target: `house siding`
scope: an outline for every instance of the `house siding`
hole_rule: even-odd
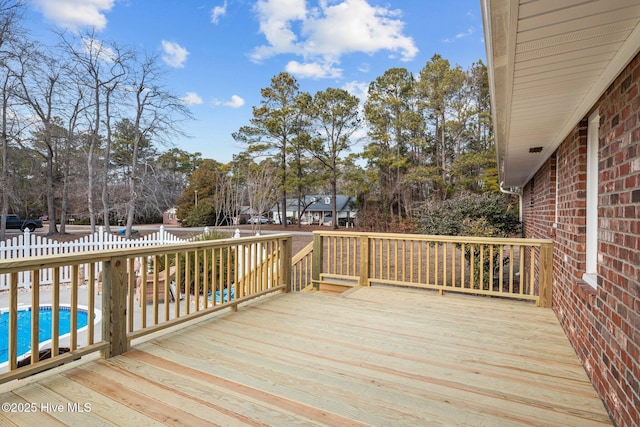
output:
[[[597,289],[581,281],[586,262],[587,118],[581,121],[523,189],[523,228],[525,237],[554,239],[554,253],[553,309],[616,425],[621,426],[640,426],[640,55],[636,57],[608,89],[593,108],[600,115],[598,182],[598,228]]]

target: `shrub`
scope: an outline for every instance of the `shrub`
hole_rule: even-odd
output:
[[[505,202],[505,198],[501,194],[489,193],[482,194],[468,193],[462,193],[443,202],[427,203],[420,207],[416,215],[417,230],[421,233],[426,234],[459,236],[464,235],[491,237],[508,237],[520,231],[520,223],[516,212]],[[484,221],[478,222],[479,218]]]
[[[182,225],[186,227],[196,227],[209,225],[215,223],[216,216],[214,211],[211,206],[203,201],[197,206],[186,212],[178,211],[178,215],[182,220]]]

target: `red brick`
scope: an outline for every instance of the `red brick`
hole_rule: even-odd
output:
[[[554,239],[554,276],[553,305],[559,320],[582,362],[593,367],[590,374],[594,386],[606,404],[617,425],[640,425],[640,316],[640,158],[640,54],[612,84],[594,107],[600,114],[599,168],[598,185],[599,244],[598,287],[595,295],[584,293],[576,284],[583,276],[585,261],[585,215],[587,118],[583,119],[534,176],[535,187],[527,186],[523,189],[523,227],[526,237]],[[558,214],[558,229],[552,228],[556,210]]]

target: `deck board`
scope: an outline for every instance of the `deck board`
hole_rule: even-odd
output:
[[[9,420],[16,425],[32,425],[36,417],[44,424],[139,425],[354,425],[398,426],[403,425],[461,425],[592,426],[611,425],[610,419],[551,310],[538,308],[529,303],[468,296],[438,295],[431,292],[382,287],[361,288],[340,297],[307,292],[276,295],[175,332],[150,339],[119,357],[91,362],[46,376],[34,383],[1,394],[2,401],[73,403],[91,402],[91,413],[21,414],[0,414],[0,425]]]

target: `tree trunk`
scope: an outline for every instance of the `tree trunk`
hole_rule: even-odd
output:
[[[337,206],[336,207],[337,192],[337,184],[336,179],[333,179],[331,183],[332,193],[332,213],[333,229],[336,230],[338,229]]]
[[[126,238],[131,238],[133,222],[134,221],[135,209],[137,199],[136,188],[138,153],[139,142],[142,137],[139,133],[139,124],[136,125],[136,136],[134,141],[134,145],[132,159],[132,167],[130,175],[129,188],[129,199],[127,212],[126,233]]]
[[[105,97],[105,114],[106,142],[104,158],[104,168],[102,192],[101,197],[103,209],[103,222],[106,232],[110,234],[110,206],[108,194],[109,185],[110,156],[112,141],[112,137],[110,105],[112,92],[116,89],[117,83],[107,89]]]
[[[445,131],[445,114],[444,109],[441,113],[441,158],[442,178],[444,183],[446,183],[446,154]]]
[[[47,190],[47,209],[49,217],[49,229],[48,234],[51,235],[58,234],[57,224],[56,223],[57,218],[55,206],[54,176],[53,171],[53,154],[49,148],[47,160],[46,174]]]
[[[60,233],[65,235],[66,231],[67,211],[68,207],[68,184],[70,172],[70,153],[71,137],[71,133],[69,133],[66,138],[65,155],[65,164],[63,180],[62,194],[61,209]]]
[[[94,234],[96,230],[96,219],[94,195],[95,180],[94,179],[94,170],[93,166],[94,162],[95,149],[98,143],[100,123],[100,87],[97,82],[94,88],[95,115],[94,128],[91,137],[91,139],[88,160],[88,205],[91,229]]]
[[[287,175],[286,170],[287,166],[286,165],[286,141],[283,146],[281,157],[282,177],[281,183],[282,191],[282,203],[280,215],[280,221],[283,227],[287,228],[287,220],[286,215],[287,203],[286,180]]]
[[[2,129],[1,133],[2,143],[2,175],[0,185],[0,191],[2,191],[0,229],[0,240],[4,241],[6,237],[6,220],[8,213],[8,192],[9,188],[8,181],[8,146],[7,123],[7,116],[8,98],[7,93],[8,77],[8,73],[4,83],[2,103]]]

